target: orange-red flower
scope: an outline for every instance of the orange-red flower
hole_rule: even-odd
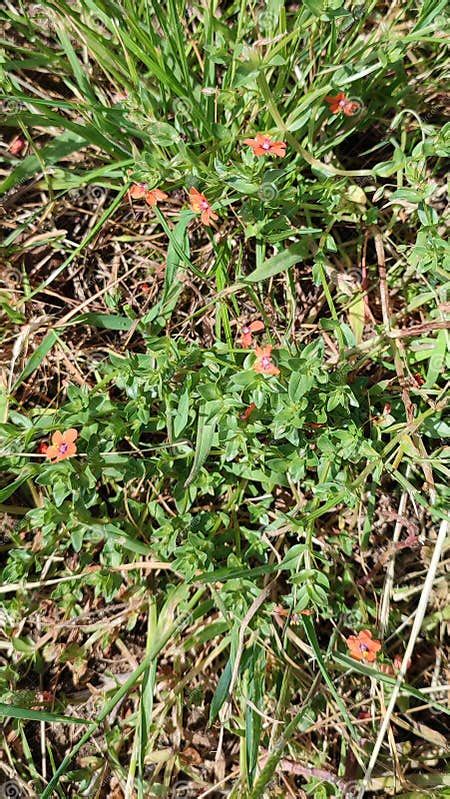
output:
[[[247,422],[253,412],[256,408],[256,404],[255,403],[251,403],[244,411],[241,415],[240,418],[242,421]]]
[[[48,448],[48,444],[44,442],[40,442],[38,445],[37,450],[38,453],[44,455],[47,453]]]
[[[74,443],[78,436],[77,430],[73,429],[69,429],[64,432],[56,431],[52,437],[52,444],[47,449],[45,455],[53,462],[57,462],[70,457],[76,454],[77,450],[75,443]]]
[[[287,145],[282,141],[273,141],[270,136],[261,133],[257,133],[254,139],[245,139],[243,144],[246,144],[252,148],[254,155],[259,156],[273,155],[275,156],[284,157]]]
[[[136,183],[131,186],[128,192],[130,199],[140,199],[144,197],[146,192],[148,189],[147,184],[143,183]]]
[[[210,204],[205,195],[199,192],[196,188],[192,187],[189,191],[189,199],[192,210],[196,213],[200,213],[202,224],[209,225],[212,219],[214,221],[218,219],[218,215],[212,210]]]
[[[261,348],[256,346],[255,351],[256,359],[253,365],[253,369],[258,373],[266,375],[278,375],[280,372],[279,368],[273,363],[271,355],[272,349],[272,345],[267,345]]]
[[[147,204],[153,207],[157,205],[157,203],[168,198],[168,195],[164,192],[157,188],[149,190],[146,183],[139,183],[137,184],[133,184],[129,191],[129,197],[132,199],[140,199],[145,198]]]
[[[162,201],[168,198],[167,194],[159,189],[155,188],[154,189],[147,191],[145,195],[145,199],[148,204],[153,207],[157,205],[157,203]]]
[[[26,146],[26,141],[22,136],[18,135],[11,140],[8,148],[8,152],[14,156],[20,155]]]
[[[329,106],[329,110],[334,114],[342,112],[347,116],[354,116],[360,109],[362,105],[358,102],[347,98],[343,92],[339,92],[336,96],[326,96],[325,99]]]
[[[381,644],[378,640],[373,639],[371,631],[367,630],[363,630],[356,636],[349,636],[346,641],[351,657],[357,660],[369,662],[370,663],[376,661],[377,653],[381,648]]]
[[[241,329],[241,336],[240,343],[242,347],[246,348],[251,346],[253,342],[253,333],[260,332],[264,329],[264,324],[261,320],[256,320],[247,325],[243,325]]]

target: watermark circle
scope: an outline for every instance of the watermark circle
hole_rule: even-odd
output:
[[[181,117],[185,118],[190,117],[192,110],[192,105],[187,99],[183,98],[175,98],[173,102],[173,110],[175,118],[177,117]]]
[[[258,16],[258,24],[259,28],[266,30],[274,27],[277,21],[277,16],[274,11],[269,9],[264,9]]]
[[[349,97],[347,107],[345,112],[346,116],[357,119],[362,116],[365,111],[365,106],[361,99],[357,97]]]
[[[274,199],[277,195],[277,191],[276,187],[272,184],[267,183],[263,183],[258,190],[258,195],[260,199],[266,201],[270,201]]]
[[[20,112],[24,107],[23,103],[13,98],[0,101],[0,113],[7,114],[15,114]]]
[[[22,790],[18,783],[14,780],[9,780],[1,786],[1,792],[0,797],[3,799],[19,799],[22,795]]]
[[[106,194],[106,190],[104,188],[97,186],[90,186],[92,187],[87,187],[87,191],[92,197],[94,199],[99,202],[104,199]]]
[[[196,789],[192,785],[192,783],[182,781],[174,784],[171,795],[171,799],[193,799],[196,795]]]

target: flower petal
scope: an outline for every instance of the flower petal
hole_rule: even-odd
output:
[[[356,101],[347,101],[343,108],[343,113],[347,116],[353,116],[360,112],[361,104]]]
[[[147,188],[146,184],[141,183],[139,184],[133,184],[129,190],[129,194],[130,198],[135,199],[140,199],[146,194]]]
[[[271,147],[271,152],[280,157],[284,157],[286,154],[286,144],[283,142],[274,142]]]
[[[47,449],[45,453],[46,457],[50,459],[52,459],[58,456],[59,452],[58,446],[50,445]]]
[[[251,346],[252,340],[252,336],[251,332],[247,332],[242,334],[240,341],[242,347],[246,348]]]
[[[76,429],[70,428],[63,434],[64,443],[69,444],[73,444],[78,437],[78,432]]]
[[[147,191],[145,195],[145,200],[149,206],[154,207],[157,203],[157,199],[155,195],[155,192],[151,191]]]

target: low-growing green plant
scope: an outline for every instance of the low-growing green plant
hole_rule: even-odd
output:
[[[46,0],[1,11],[0,117],[7,168],[0,182],[4,270],[0,288],[5,366],[0,388],[0,484],[2,579],[0,617],[0,715],[6,720],[1,769],[23,795],[147,798],[222,794],[247,799],[289,795],[336,796],[445,794],[447,790],[443,644],[449,609],[438,558],[447,545],[448,487],[447,404],[449,247],[445,227],[445,165],[450,143],[445,94],[444,1],[396,6],[306,0],[294,8],[274,0],[262,5],[111,0]]]

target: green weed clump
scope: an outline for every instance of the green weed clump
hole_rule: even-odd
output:
[[[446,160],[449,144],[445,2],[394,5],[306,0],[295,7],[275,0],[263,5],[112,0],[45,1],[1,10],[0,105],[3,163],[0,175],[2,362],[0,386],[0,567],[0,715],[3,720],[0,780],[9,796],[88,796],[103,799],[204,796],[277,797],[447,796],[448,652],[444,640],[449,618],[445,555],[448,548],[448,297],[450,252],[446,234]]]

